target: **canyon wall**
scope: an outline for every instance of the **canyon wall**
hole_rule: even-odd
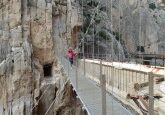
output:
[[[85,115],[85,110],[82,109],[83,106],[77,96],[72,86],[66,76],[62,67],[56,57],[56,41],[54,37],[60,35],[60,33],[54,33],[53,31],[58,28],[56,21],[59,16],[65,20],[61,20],[65,27],[67,25],[66,20],[67,1],[63,0],[4,0],[0,0],[0,92],[1,90],[0,99],[0,114],[7,115],[43,115],[46,113],[49,115]],[[64,34],[63,39],[67,36]],[[66,31],[64,28],[64,33],[66,33]],[[69,33],[68,36],[72,36]],[[65,13],[62,15],[59,14]],[[72,26],[69,27],[72,29]]]
[[[87,43],[85,41],[86,47],[86,53],[93,53],[97,54],[102,53],[111,59],[118,60],[125,60],[125,58],[131,57],[133,54],[138,53],[155,54],[159,54],[163,55],[165,50],[165,31],[164,33],[165,27],[165,15],[164,4],[160,2],[162,1],[152,0],[103,0],[99,2],[99,0],[87,0],[80,4],[84,7],[84,34],[89,26],[88,31],[86,35],[85,39]],[[94,50],[90,51],[93,47],[91,42],[94,42],[95,45]],[[94,17],[92,21],[90,20]]]

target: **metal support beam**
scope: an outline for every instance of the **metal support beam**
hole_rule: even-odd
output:
[[[154,88],[153,90],[154,86],[154,82],[153,75],[152,73],[149,73],[149,115],[154,115],[154,98],[153,96],[154,92]]]
[[[102,100],[102,115],[106,115],[106,82],[105,75],[102,75],[101,80],[101,86]]]
[[[85,62],[85,45],[83,40],[83,47],[82,45],[83,55],[83,67],[84,73],[83,73],[85,77],[86,73]]]
[[[102,102],[102,115],[106,115],[106,82],[105,75],[103,75],[103,71],[102,73],[103,69],[102,58],[100,61],[100,82],[101,88]]]
[[[102,59],[100,59],[100,84],[101,82],[103,73],[102,75],[102,67],[103,67],[102,63]]]
[[[76,56],[76,80],[75,78],[76,82],[76,89],[78,92],[78,56]]]

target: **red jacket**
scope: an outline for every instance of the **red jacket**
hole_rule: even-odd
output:
[[[67,54],[68,58],[72,58],[72,60],[75,56],[75,54],[72,49],[68,49]]]

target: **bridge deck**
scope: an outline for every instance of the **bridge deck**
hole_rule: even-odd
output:
[[[81,70],[79,68],[78,72],[78,76],[76,80],[76,68],[74,67],[71,69],[69,64],[67,60],[66,59],[62,59],[62,63],[65,71],[68,75],[70,80],[71,80],[73,87],[76,88],[76,91],[79,97],[83,103],[86,107],[90,115],[102,115],[102,107],[101,88],[94,82],[88,78],[84,76]],[[131,115],[131,112],[130,112],[125,108],[111,96],[107,93],[106,96],[106,105],[107,115]],[[77,85],[77,89],[76,87]]]

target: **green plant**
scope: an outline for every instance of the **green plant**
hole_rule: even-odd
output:
[[[156,8],[156,7],[155,3],[150,3],[149,6],[150,9],[155,10]]]
[[[103,39],[106,40],[111,40],[111,38],[107,33],[105,30],[102,30],[98,32],[97,35]]]
[[[97,34],[101,37],[106,38],[107,36],[105,31],[101,31]]]
[[[113,32],[113,34],[118,42],[122,36],[121,32],[119,36],[119,32]]]
[[[101,18],[99,17],[95,17],[94,19],[97,25],[98,24],[101,22]]]

